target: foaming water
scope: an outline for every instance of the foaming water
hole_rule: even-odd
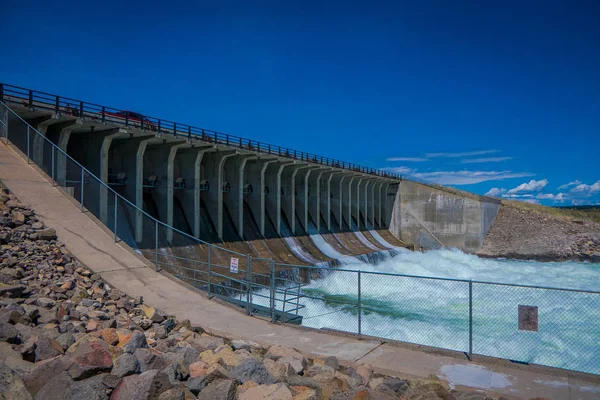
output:
[[[600,287],[600,264],[569,262],[546,263],[497,259],[484,259],[455,250],[439,250],[422,253],[400,249],[395,257],[385,259],[374,265],[355,260],[343,266],[345,270],[361,271],[361,334],[468,352],[469,344],[469,282],[462,282],[373,274],[378,272],[525,285],[598,291]],[[473,353],[600,374],[600,294],[472,283],[473,313]],[[358,273],[333,270],[311,275],[312,280],[303,288],[303,325],[316,328],[329,328],[358,333]],[[518,330],[518,305],[538,306],[539,332]],[[281,302],[277,302],[277,308],[282,308]]]

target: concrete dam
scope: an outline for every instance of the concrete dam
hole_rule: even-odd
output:
[[[157,235],[161,237],[161,247],[169,256],[188,257],[192,252],[207,258],[208,246],[191,244],[186,235],[244,256],[295,265],[314,265],[356,256],[368,261],[392,255],[397,247],[435,248],[455,247],[465,251],[478,251],[500,207],[499,200],[459,192],[404,179],[400,176],[379,170],[175,122],[0,83],[0,99],[43,137],[29,132],[29,128],[13,122],[6,112],[1,116],[18,148],[29,150],[30,155],[56,182],[76,199],[85,199],[85,207],[132,248],[153,248]],[[224,266],[229,264],[229,254],[213,252],[213,262],[220,258]],[[176,229],[163,229],[150,222],[148,216]],[[129,201],[117,204],[115,192]],[[47,142],[53,143],[65,153],[55,151]],[[85,171],[72,162],[65,154],[84,167]]]

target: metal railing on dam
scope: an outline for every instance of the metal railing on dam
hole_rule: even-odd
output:
[[[0,102],[17,104],[30,108],[52,111],[57,114],[63,113],[77,117],[85,118],[113,124],[124,127],[134,127],[158,133],[162,133],[190,139],[198,139],[208,143],[214,143],[241,149],[254,151],[291,159],[318,164],[329,167],[338,168],[386,178],[398,180],[402,179],[401,175],[377,169],[287,148],[189,125],[139,114],[91,103],[6,84],[0,83]]]
[[[80,204],[81,210],[98,217],[99,211],[85,201],[102,186],[109,194],[110,214],[106,227],[114,234],[114,240],[124,242],[153,262],[157,270],[162,269],[196,288],[240,306],[246,313],[266,316],[272,320],[352,333],[362,337],[374,337],[464,352],[471,358],[473,354],[490,356],[600,375],[600,292],[549,287],[508,284],[460,279],[438,278],[353,269],[352,265],[340,268],[280,264],[270,259],[258,258],[199,240],[157,220],[120,195],[23,120],[6,105],[0,101],[0,136],[17,149],[28,162],[36,164],[55,186],[59,163],[72,172],[61,188]],[[133,219],[137,214],[145,217],[143,241],[137,242],[132,231]]]

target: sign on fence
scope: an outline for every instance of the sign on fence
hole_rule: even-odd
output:
[[[528,331],[538,331],[538,307],[534,306],[518,305],[518,329]]]
[[[230,272],[234,273],[238,273],[239,258],[233,258],[232,256],[230,263]]]

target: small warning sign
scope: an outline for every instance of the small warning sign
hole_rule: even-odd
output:
[[[232,256],[230,263],[230,272],[234,273],[238,273],[239,258],[233,258]]]
[[[534,306],[518,305],[518,329],[521,330],[538,332],[538,307]]]

